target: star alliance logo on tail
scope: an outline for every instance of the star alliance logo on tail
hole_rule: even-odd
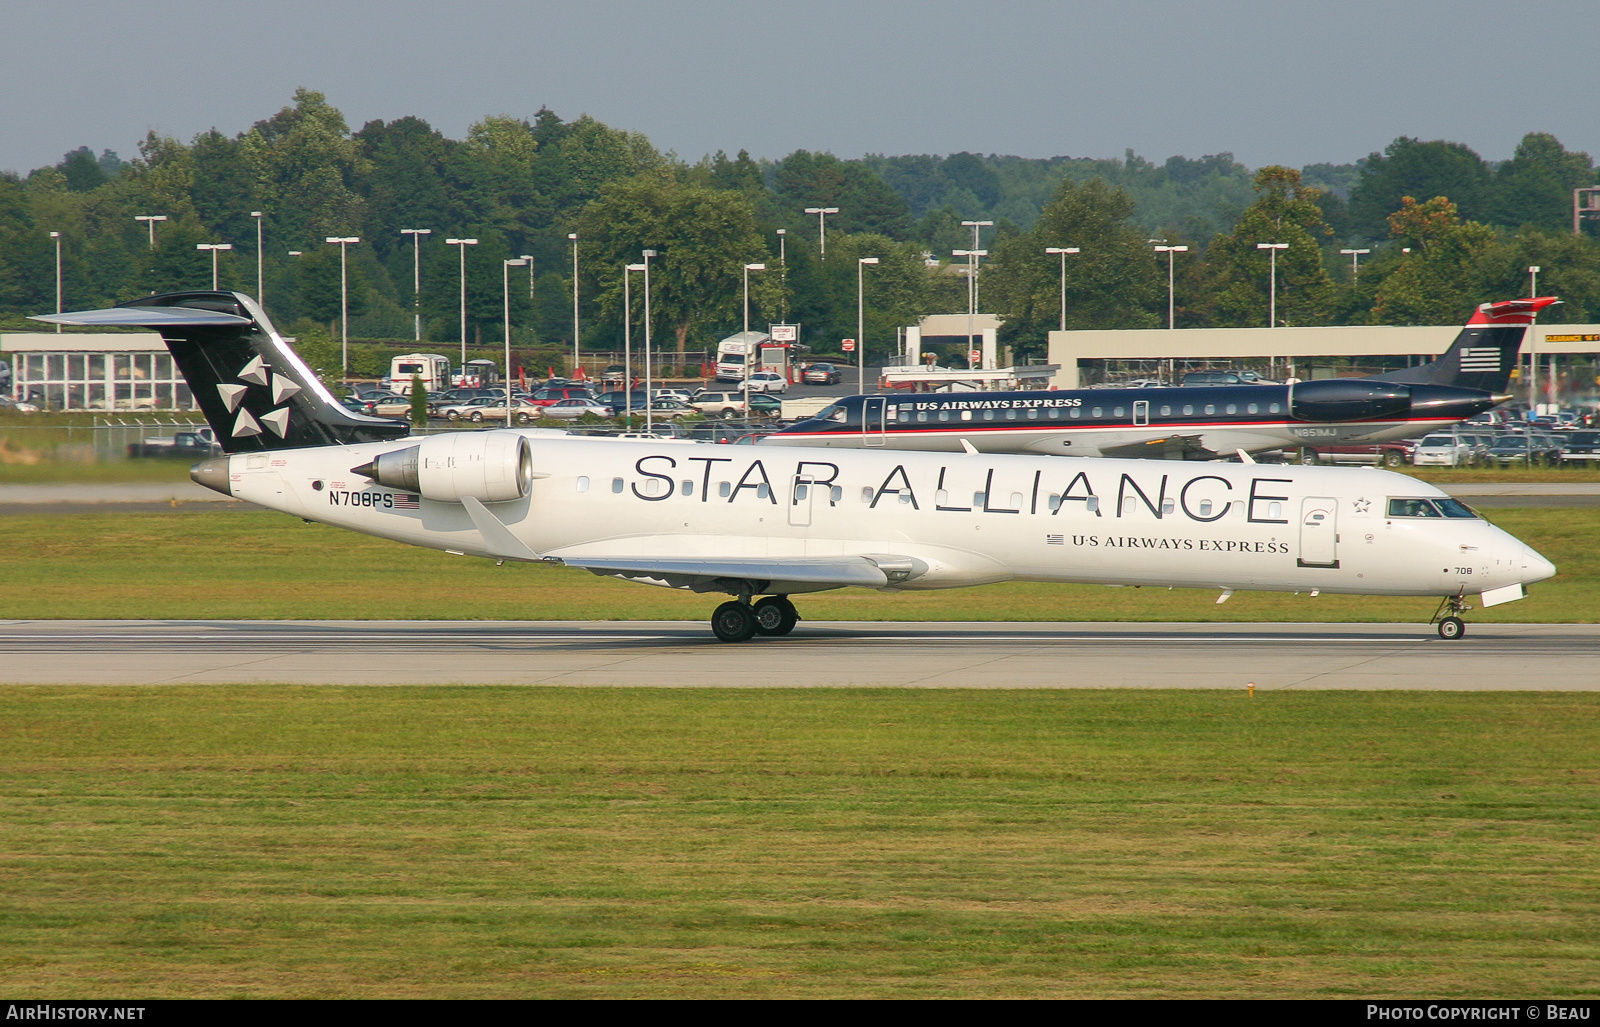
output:
[[[217,385],[218,392],[229,412],[238,414],[231,433],[233,437],[244,437],[262,434],[264,425],[281,439],[286,437],[291,412],[285,401],[301,391],[301,387],[282,375],[272,373],[259,355],[252,358],[238,374],[238,380],[249,384],[221,383]],[[263,387],[270,387],[272,402],[277,408],[257,417],[242,407],[251,384]]]

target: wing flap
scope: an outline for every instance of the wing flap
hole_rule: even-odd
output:
[[[879,588],[887,586],[896,570],[887,571],[873,560],[863,556],[779,558],[621,557],[592,557],[571,556],[560,558],[566,565],[589,570],[595,574],[631,577],[648,577],[666,581],[711,582],[718,580],[760,582],[783,581],[830,587],[853,586]]]

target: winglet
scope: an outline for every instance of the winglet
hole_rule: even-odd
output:
[[[501,559],[509,559],[528,562],[541,562],[540,558],[510,531],[508,527],[478,500],[470,496],[464,496],[461,501],[486,544],[489,556]]]

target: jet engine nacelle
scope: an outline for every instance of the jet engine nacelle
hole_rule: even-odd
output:
[[[1409,385],[1363,379],[1335,379],[1299,382],[1290,387],[1289,406],[1291,415],[1299,420],[1321,422],[1404,419],[1411,413],[1412,389]]]
[[[428,437],[418,445],[381,454],[374,461],[351,470],[384,486],[416,492],[429,501],[460,502],[465,496],[487,503],[511,501],[527,496],[533,476],[532,456],[528,438],[511,432],[492,431],[488,432],[455,432]]]

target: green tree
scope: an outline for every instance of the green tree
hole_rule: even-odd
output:
[[[860,162],[843,161],[831,154],[798,150],[779,162],[774,169],[775,186],[780,200],[786,201],[796,213],[807,207],[838,206],[840,213],[829,217],[828,231],[845,233],[870,232],[901,240],[909,237],[911,225],[909,210],[904,200],[880,176]]]
[[[270,118],[256,123],[239,141],[239,154],[252,173],[260,203],[272,216],[275,233],[281,240],[306,246],[332,235],[359,235],[364,221],[364,202],[353,186],[368,170],[358,142],[351,138],[343,115],[320,93],[303,88],[295,90],[293,107],[286,107]]]
[[[1463,221],[1455,204],[1441,195],[1420,204],[1411,196],[1404,196],[1399,209],[1389,216],[1390,236],[1411,251],[1377,264],[1373,271],[1380,277],[1373,314],[1378,323],[1405,324],[1457,324],[1481,299],[1484,288],[1481,262],[1496,241],[1493,230],[1476,221]]]
[[[997,244],[990,268],[982,278],[983,304],[1005,319],[1000,338],[1019,355],[1043,355],[1048,331],[1058,328],[1060,304],[1060,257],[1044,253],[1047,247],[1077,247],[1081,253],[1067,257],[1067,322],[1069,329],[1158,327],[1162,320],[1154,309],[1164,305],[1164,268],[1158,267],[1143,231],[1131,224],[1135,203],[1126,191],[1095,178],[1080,185],[1065,178],[1031,230]]]
[[[1513,228],[1529,225],[1552,230],[1571,229],[1572,189],[1595,184],[1596,176],[1592,160],[1587,153],[1567,151],[1555,137],[1547,133],[1529,133],[1520,142],[1512,158],[1498,167],[1492,183],[1490,216],[1495,224]]]
[[[692,332],[739,324],[744,263],[762,262],[768,253],[749,202],[737,193],[683,185],[664,175],[654,174],[610,184],[583,211],[574,224],[597,256],[589,261],[603,307],[611,321],[620,321],[623,265],[639,261],[643,248],[657,249],[660,257],[652,262],[652,315],[658,325],[671,330],[681,362]],[[778,275],[758,274],[751,278],[752,315],[780,309]]]
[[[413,375],[410,391],[410,409],[409,414],[412,424],[419,427],[426,427],[428,418],[428,410],[427,405],[428,393],[420,375]]]
[[[1334,285],[1324,265],[1320,241],[1330,235],[1318,202],[1320,191],[1303,186],[1299,170],[1280,166],[1262,168],[1254,179],[1259,199],[1245,210],[1233,232],[1213,240],[1206,254],[1207,269],[1212,278],[1217,322],[1227,326],[1260,326],[1268,323],[1272,301],[1272,252],[1256,248],[1258,243],[1288,243],[1288,249],[1276,251],[1276,309],[1279,324],[1312,325],[1327,323],[1336,301]]]
[[[1462,144],[1444,141],[1423,142],[1411,137],[1399,137],[1381,153],[1370,154],[1363,163],[1361,177],[1351,191],[1349,211],[1355,229],[1367,238],[1376,239],[1386,236],[1388,215],[1400,208],[1402,196],[1449,196],[1465,218],[1481,218],[1488,214],[1490,175],[1488,166],[1473,150]]]

